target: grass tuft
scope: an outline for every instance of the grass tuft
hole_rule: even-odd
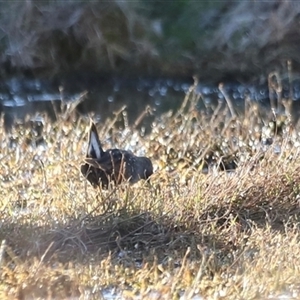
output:
[[[45,123],[43,129],[43,143],[37,145],[30,128],[18,125],[8,136],[0,128],[0,136],[3,145],[0,157],[0,194],[1,227],[0,234],[0,299],[57,298],[86,297],[95,299],[113,292],[127,299],[141,298],[190,299],[197,295],[207,298],[246,299],[264,299],[286,295],[299,298],[299,273],[298,262],[300,257],[299,220],[299,207],[300,175],[297,125],[284,122],[280,131],[274,130],[271,120],[251,103],[244,115],[233,114],[224,103],[219,103],[218,114],[208,114],[194,110],[197,102],[202,100],[191,89],[180,110],[175,114],[171,112],[154,121],[151,133],[144,137],[137,128],[127,127],[124,134],[114,128],[114,119],[100,125],[100,134],[104,148],[116,145],[150,157],[155,165],[155,172],[150,183],[140,182],[135,185],[112,186],[108,191],[94,190],[81,175],[79,169],[85,154],[88,124],[83,121],[72,123],[68,117],[58,123]]]

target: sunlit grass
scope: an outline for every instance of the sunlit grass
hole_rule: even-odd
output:
[[[79,168],[84,158],[89,124],[82,119],[77,122],[65,121],[54,124],[46,123],[43,130],[43,143],[35,147],[33,130],[20,125],[7,137],[1,129],[2,150],[0,158],[1,173],[0,202],[1,220],[0,291],[1,299],[11,299],[84,297],[97,299],[108,289],[114,289],[125,298],[177,299],[182,295],[186,300],[198,295],[211,299],[264,299],[270,296],[275,298],[281,294],[299,297],[299,272],[298,264],[300,257],[299,221],[300,157],[298,148],[299,138],[296,130],[286,122],[279,135],[250,108],[246,119],[239,117],[232,118],[229,110],[222,108],[217,115],[209,116],[195,111],[194,106],[198,100],[192,89],[177,114],[163,116],[153,126],[151,134],[143,137],[137,129],[126,127],[123,133],[113,130],[114,122],[110,120],[98,127],[104,146],[120,146],[149,156],[154,163],[155,171],[150,183],[140,182],[134,186],[124,185],[105,191],[93,189],[80,173]],[[16,141],[16,146],[11,146],[11,140]],[[231,171],[221,171],[234,166]]]

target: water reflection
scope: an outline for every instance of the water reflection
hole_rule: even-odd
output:
[[[4,124],[6,131],[10,130],[16,120],[24,120],[27,115],[33,116],[45,113],[52,121],[58,117],[60,102],[66,103],[75,101],[83,91],[88,91],[84,101],[76,108],[78,115],[87,115],[93,111],[101,121],[112,116],[114,112],[120,110],[125,104],[127,108],[129,124],[133,123],[145,109],[146,105],[152,107],[155,117],[170,110],[177,110],[193,82],[192,78],[182,80],[153,78],[110,78],[92,74],[84,74],[80,77],[67,76],[50,80],[15,78],[0,82],[0,110],[4,117]],[[250,100],[269,105],[269,97],[279,98],[277,91],[269,91],[267,84],[256,85],[252,84],[247,85],[238,83],[225,83],[223,89],[241,112],[244,108],[245,94]],[[206,83],[199,83],[196,90],[200,97],[197,109],[208,109],[212,112],[220,101],[225,101],[224,93],[220,91],[217,85]],[[295,100],[300,100],[300,80],[291,88],[285,84],[281,96]],[[148,120],[149,125],[152,118]]]

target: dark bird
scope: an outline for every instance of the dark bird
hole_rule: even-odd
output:
[[[149,158],[136,156],[129,151],[115,149],[111,149],[104,151],[101,145],[96,127],[94,123],[92,123],[89,134],[88,148],[86,157],[85,164],[81,165],[81,171],[84,176],[91,184],[95,188],[102,185],[102,188],[107,189],[111,181],[117,185],[123,182],[135,183],[141,179],[147,180],[153,173],[153,168],[151,160]]]

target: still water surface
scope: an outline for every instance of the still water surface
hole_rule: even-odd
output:
[[[92,112],[98,120],[104,120],[126,105],[129,123],[133,123],[147,106],[151,107],[155,117],[170,110],[176,111],[182,102],[186,93],[193,84],[193,78],[182,79],[160,78],[131,78],[105,77],[95,74],[82,77],[52,79],[54,80],[36,79],[12,78],[0,82],[0,109],[3,116],[4,126],[8,132],[16,120],[23,121],[27,115],[40,121],[42,116],[46,114],[52,120],[58,118],[59,107],[61,102],[68,103],[73,102],[85,92],[84,100],[75,108],[79,115],[86,116]],[[244,84],[236,82],[224,83],[224,89],[236,107],[243,111],[245,94],[252,100],[268,106],[270,94],[267,84]],[[217,84],[213,84],[200,82],[197,86],[196,91],[200,96],[197,109],[203,108],[213,110],[219,101],[224,101],[224,94],[219,89]],[[288,84],[283,85],[282,97],[300,100],[300,81],[294,84],[291,96],[291,90]]]

